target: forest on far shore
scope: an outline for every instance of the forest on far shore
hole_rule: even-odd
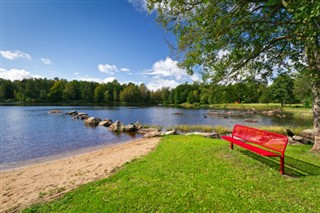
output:
[[[306,107],[311,107],[312,103],[312,98],[311,87],[307,78],[302,74],[292,77],[287,74],[281,74],[274,79],[272,84],[268,85],[267,81],[259,80],[252,78],[248,78],[236,83],[227,85],[210,83],[185,83],[180,85],[175,88],[164,88],[154,91],[150,91],[145,84],[137,85],[133,83],[121,84],[116,80],[106,83],[101,83],[75,80],[69,81],[62,79],[56,78],[52,80],[48,79],[28,79],[12,81],[0,78],[0,102],[48,103],[97,104],[114,104],[119,102],[137,104],[180,104],[184,103],[197,104],[245,103],[281,103],[282,106],[293,103],[301,103]]]

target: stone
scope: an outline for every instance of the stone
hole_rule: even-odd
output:
[[[299,135],[308,139],[312,141],[314,141],[315,137],[315,130],[313,129],[304,129],[306,130],[302,130]]]
[[[84,121],[85,126],[86,125],[93,126],[97,126],[101,120],[102,119],[94,117],[90,117],[85,120]]]
[[[126,125],[124,129],[125,132],[135,132],[137,129],[135,125],[136,124],[131,123],[131,124]]]
[[[86,113],[78,113],[78,116],[89,115]]]
[[[72,119],[79,119],[83,120],[89,118],[88,114],[84,113],[78,113],[72,117],[74,118]]]
[[[137,130],[139,130],[143,128],[143,125],[138,121],[136,121],[134,125],[136,126]]]
[[[155,131],[159,132],[160,131],[156,128],[141,128],[143,129],[139,129],[138,132],[140,134],[144,135],[151,132],[155,132]]]
[[[198,132],[193,132],[191,133],[187,133],[186,136],[189,135],[200,135],[205,137],[214,138],[220,138],[220,135],[219,134],[214,132],[210,133]]]
[[[89,116],[87,115],[84,115],[80,116],[80,118],[81,120],[85,120],[89,118]]]
[[[275,116],[281,118],[285,118],[286,116],[280,109],[277,109],[273,110],[267,111],[263,111],[260,113],[270,116]]]
[[[290,129],[286,129],[286,132],[287,136],[292,137],[295,135]]]
[[[178,133],[174,130],[170,130],[172,131],[168,131],[164,133],[162,134],[164,135],[175,135]]]
[[[77,115],[79,113],[76,111],[72,111],[65,113],[65,114],[73,116]]]
[[[47,113],[52,114],[59,114],[64,112],[60,110],[59,110],[52,110]]]
[[[105,119],[101,121],[101,123],[100,121],[98,125],[101,126],[109,127],[112,123],[113,123],[111,119]]]
[[[307,144],[311,144],[311,141],[306,138],[302,137],[303,136],[294,135],[292,138],[293,141],[296,141],[300,143]]]
[[[109,126],[109,128],[111,131],[118,132],[123,132],[125,128],[125,126],[118,120],[116,121]]]
[[[253,123],[257,123],[260,122],[256,119],[244,119],[246,123],[247,122]]]
[[[161,132],[157,130],[155,131],[151,131],[143,135],[143,138],[150,138],[157,137],[161,136]]]

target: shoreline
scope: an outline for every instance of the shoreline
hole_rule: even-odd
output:
[[[132,142],[138,140],[142,139],[142,137],[136,137],[138,138],[134,138],[127,140],[115,142],[113,143],[103,144],[96,146],[86,147],[74,150],[52,155],[50,156],[34,158],[35,159],[30,159],[23,161],[8,163],[1,164],[0,169],[0,173],[2,172],[6,172],[31,166],[39,164],[44,164],[44,163],[67,158],[87,153],[102,149],[109,148],[123,144]]]
[[[104,178],[106,178],[113,174],[119,167],[132,160],[140,157],[155,149],[161,138],[141,138],[124,142],[117,144],[91,148],[90,150],[86,149],[76,153],[69,153],[69,155],[64,157],[47,161],[37,162],[32,164],[0,171],[0,195],[1,207],[0,212],[14,212],[30,206],[32,204],[51,200],[81,185]]]

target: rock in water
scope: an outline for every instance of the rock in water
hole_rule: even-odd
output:
[[[131,123],[131,124],[126,125],[124,131],[129,132],[135,132],[137,129],[135,125],[136,124]]]
[[[136,126],[137,130],[139,130],[143,128],[143,125],[138,122],[140,121],[136,121],[136,123],[134,125]]]
[[[113,123],[111,119],[106,119],[102,120],[99,124],[99,126],[103,126],[108,127]]]
[[[74,116],[78,114],[78,112],[76,111],[72,111],[65,113],[68,115]]]
[[[95,127],[96,126],[100,123],[101,119],[100,118],[90,117],[85,120],[84,121],[85,126],[86,125],[93,126]]]
[[[47,113],[52,114],[59,114],[64,112],[60,110],[59,110],[52,110]]]
[[[118,120],[116,121],[109,126],[109,128],[111,131],[118,132],[123,132],[125,128],[125,126]]]

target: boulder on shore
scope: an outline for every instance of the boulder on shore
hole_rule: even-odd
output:
[[[172,131],[168,131],[162,134],[163,135],[174,135],[179,134],[174,130],[170,130]]]
[[[155,131],[159,132],[160,131],[156,128],[143,128],[139,129],[138,133],[144,135],[151,132],[155,132]]]
[[[210,133],[198,132],[191,132],[193,133],[188,133],[185,135],[200,135],[205,137],[214,138],[220,138],[220,135],[218,133],[214,132]]]
[[[292,137],[295,135],[290,129],[286,129],[286,132],[287,136]]]
[[[162,133],[156,128],[143,128],[139,130],[138,129],[138,134],[142,134],[143,136],[143,138],[149,138],[161,136]]]
[[[306,130],[302,130],[299,134],[301,136],[310,140],[310,141],[314,141],[315,137],[315,130],[313,129],[304,129]]]
[[[294,135],[292,138],[293,141],[298,142],[304,144],[311,144],[312,142],[306,138],[302,137],[303,136]]]
[[[156,130],[158,131],[151,131],[143,135],[143,138],[147,138],[160,137],[161,135],[161,131]]]
[[[94,117],[90,117],[86,119],[85,118],[84,123],[85,125],[94,126],[94,127],[98,125],[101,120],[102,119]]]

